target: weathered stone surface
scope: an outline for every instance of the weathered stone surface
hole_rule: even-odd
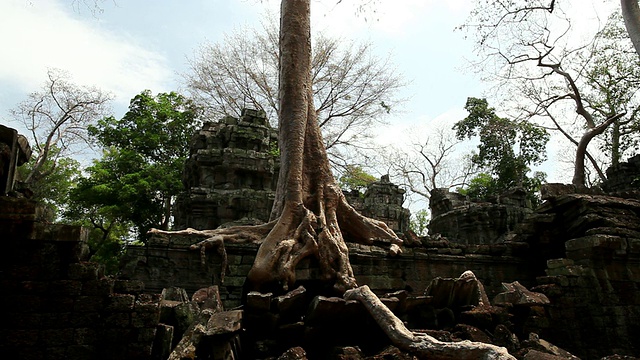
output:
[[[531,359],[538,359],[538,358],[554,360],[557,359],[562,359],[579,360],[579,358],[573,355],[567,351],[556,346],[545,340],[540,338],[536,333],[530,333],[528,339],[522,342],[522,346],[528,348],[533,349],[536,353],[528,358],[526,354],[524,358]],[[540,353],[551,355],[556,357],[543,357]]]
[[[349,192],[345,192],[345,196],[350,204],[358,211],[364,215],[384,222],[399,235],[403,234],[409,230],[410,211],[402,206],[406,192],[398,186],[390,182],[388,175],[384,175],[379,180],[369,185],[363,194],[356,190]]]
[[[256,291],[252,291],[247,294],[247,298],[246,305],[248,309],[259,311],[269,311],[271,307],[271,301],[273,294],[271,293],[266,293],[264,294]]]
[[[516,225],[522,222],[526,216],[532,213],[531,204],[527,201],[525,192],[521,189],[514,189],[494,199],[490,199],[486,202],[479,202],[457,193],[453,193],[446,189],[435,189],[431,192],[430,205],[432,219],[429,223],[429,234],[434,235],[438,234],[456,242],[467,244],[492,244],[504,239],[505,234],[516,227]]]
[[[533,306],[538,305],[549,305],[550,302],[546,295],[530,291],[519,283],[516,281],[512,283],[504,283],[502,284],[505,291],[499,294],[494,298],[493,303],[497,305]]]
[[[222,302],[220,296],[218,286],[214,285],[209,287],[200,289],[195,292],[192,296],[192,301],[196,302],[199,306],[201,310],[209,309],[215,312],[219,312],[224,310]]]
[[[5,126],[0,123],[0,196],[4,196],[13,192],[15,182],[17,167],[28,161],[31,157],[32,152],[27,140],[23,135],[18,134],[17,130]]]
[[[283,295],[274,298],[273,301],[278,312],[283,319],[297,319],[304,315],[308,305],[308,298],[306,289],[302,286],[299,287]]]
[[[229,311],[225,311],[214,313],[209,319],[206,325],[204,334],[208,336],[219,335],[237,332],[242,329],[243,310],[231,310]]]
[[[276,145],[277,133],[269,125],[264,112],[246,109],[238,119],[228,116],[216,123],[205,123],[204,127],[194,136],[191,143],[190,156],[186,163],[183,178],[187,191],[178,197],[175,216],[176,228],[214,229],[222,224],[244,218],[253,219],[268,220],[273,200],[277,158],[272,150]]]
[[[181,302],[188,302],[189,298],[185,290],[185,289],[177,287],[170,287],[162,290],[161,297],[162,295],[162,300],[167,300]]]
[[[301,347],[295,347],[290,349],[285,352],[279,357],[278,356],[278,360],[305,360],[307,359],[305,350]]]
[[[449,278],[435,278],[430,284],[425,291],[426,295],[433,297],[431,304],[437,308],[458,308],[471,305],[475,306],[482,305],[490,305],[486,294],[482,285],[471,271],[465,271],[460,277],[455,279]]]

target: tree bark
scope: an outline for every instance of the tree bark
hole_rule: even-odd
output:
[[[369,288],[367,285],[347,291],[343,297],[347,300],[357,300],[361,302],[395,346],[402,350],[415,355],[421,359],[444,360],[475,360],[479,359],[492,360],[516,360],[509,354],[505,348],[486,343],[472,342],[467,340],[458,342],[442,342],[428,335],[420,333],[413,333],[407,329],[402,321],[393,314]]]
[[[224,242],[256,242],[261,244],[253,265],[247,276],[248,288],[261,291],[276,291],[289,288],[295,281],[295,269],[300,260],[312,255],[318,259],[323,281],[338,294],[357,286],[349,260],[344,236],[355,242],[370,244],[374,242],[388,246],[392,255],[400,251],[399,246],[402,242],[385,223],[362,216],[349,205],[332,174],[316,116],[312,96],[310,20],[310,0],[282,0],[281,5],[279,97],[279,140],[281,163],[275,202],[272,210],[270,223],[256,227],[244,227],[199,231],[188,229],[182,232],[201,236],[205,240],[193,245],[191,249],[220,249]],[[163,233],[155,228],[152,232]]]
[[[627,31],[637,53],[640,55],[640,7],[637,0],[621,0],[621,7],[622,13]]]

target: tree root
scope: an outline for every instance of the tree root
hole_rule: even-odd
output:
[[[347,247],[344,236],[353,241],[364,244],[381,244],[389,247],[390,254],[394,255],[400,252],[401,241],[385,223],[362,216],[348,203],[342,192],[336,184],[320,184],[303,204],[286,203],[279,220],[256,226],[240,226],[211,230],[200,230],[190,229],[175,231],[167,231],[152,229],[149,233],[187,235],[204,239],[190,246],[191,250],[200,250],[201,262],[205,263],[207,250],[215,249],[223,258],[221,279],[224,279],[227,262],[225,243],[251,243],[260,244],[255,261],[248,275],[249,282],[255,291],[278,282],[284,291],[294,284],[296,266],[302,259],[313,255],[318,259],[321,272],[325,281],[333,283],[334,290],[341,294],[357,285],[349,260]]]
[[[393,344],[402,350],[413,354],[422,359],[445,360],[474,360],[478,359],[493,360],[516,360],[513,356],[509,354],[505,348],[489,344],[465,340],[460,342],[442,342],[428,335],[419,333],[413,333],[406,328],[402,321],[395,316],[366,285],[346,291],[343,297],[347,300],[357,300],[363,304],[374,319],[391,340]]]

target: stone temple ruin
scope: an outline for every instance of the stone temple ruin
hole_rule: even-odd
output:
[[[632,359],[640,354],[640,195],[636,181],[640,176],[640,155],[607,172],[609,180],[601,189],[578,190],[569,185],[548,184],[543,191],[544,204],[533,210],[518,189],[481,204],[439,188],[432,195],[429,236],[417,237],[407,229],[408,213],[402,206],[403,191],[383,177],[363,194],[346,193],[354,207],[384,221],[404,237],[403,253],[391,258],[384,249],[371,245],[348,244],[350,260],[359,285],[367,285],[409,330],[447,342],[469,340],[503,346],[518,359],[599,359],[618,353],[609,359]],[[288,292],[280,294],[243,291],[244,279],[255,258],[257,244],[226,244],[221,250],[205,253],[187,250],[195,239],[185,234],[153,234],[144,247],[129,247],[118,276],[104,276],[103,267],[87,260],[87,231],[77,226],[43,223],[39,215],[43,207],[27,199],[0,195],[0,230],[5,248],[1,253],[0,284],[3,296],[0,332],[0,354],[15,354],[26,359],[415,359],[392,345],[386,333],[357,301],[326,295],[317,281],[318,267],[314,260],[304,260],[296,269],[298,284]],[[245,111],[240,119],[226,118],[218,123],[206,124],[194,138],[184,180],[187,190],[180,200],[175,224],[181,227],[210,228],[230,221],[256,223],[267,219],[273,197],[273,185],[278,165],[271,151],[275,137],[261,112]],[[18,163],[7,164],[20,150],[2,138],[10,157],[2,156],[3,180]]]

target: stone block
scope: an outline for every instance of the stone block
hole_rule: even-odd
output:
[[[74,342],[75,329],[69,328],[60,328],[56,329],[45,329],[41,331],[40,336],[40,342],[46,347],[51,347],[69,345],[73,344]]]
[[[126,328],[130,326],[130,320],[131,314],[128,312],[118,312],[114,313],[111,313],[104,316],[103,321],[105,328]]]
[[[213,314],[207,322],[205,334],[209,336],[226,334],[233,333],[238,331],[242,328],[243,310],[231,310],[229,311],[225,311]]]
[[[49,287],[51,295],[76,296],[80,296],[82,292],[83,284],[82,282],[75,280],[60,280],[51,282],[51,286]]]
[[[206,309],[210,309],[216,312],[222,311],[223,307],[220,295],[218,286],[214,285],[206,288],[202,288],[196,291],[192,296],[192,301],[195,301],[199,305],[202,310]]]
[[[83,282],[81,295],[92,296],[107,296],[111,294],[113,289],[113,285],[114,281],[109,278],[102,278],[98,280],[92,280]]]
[[[558,259],[551,259],[547,260],[547,267],[551,269],[568,266],[574,265],[574,261],[572,259],[560,258]]]
[[[269,311],[271,307],[271,302],[273,294],[271,293],[261,293],[256,291],[252,291],[247,294],[247,298],[246,303],[247,308],[256,311]]]
[[[104,276],[104,266],[100,264],[96,263],[88,262],[82,262],[78,263],[74,263],[69,265],[68,274],[69,279],[74,280],[96,280]]]
[[[74,343],[77,345],[94,345],[98,341],[97,330],[93,328],[82,327],[80,328],[75,328],[74,339]]]
[[[168,359],[171,352],[173,339],[174,330],[173,326],[168,325],[164,324],[158,324],[156,330],[156,336],[153,343],[152,358],[155,359]]]
[[[97,356],[96,351],[96,347],[91,344],[86,345],[73,345],[66,347],[66,352],[65,350],[64,358],[70,360],[84,360],[95,359]]]
[[[117,293],[128,294],[134,294],[136,295],[142,293],[145,289],[145,285],[143,281],[137,280],[115,280],[114,285],[113,291]]]
[[[131,315],[131,325],[135,328],[151,328],[157,326],[159,322],[160,315],[159,311],[157,312],[140,312],[134,311]]]
[[[135,295],[127,294],[113,294],[106,300],[105,307],[105,311],[116,312],[127,312],[132,311],[135,303]]]
[[[72,312],[70,320],[70,326],[77,328],[94,327],[101,322],[101,316],[100,312]]]
[[[100,311],[104,306],[104,297],[100,296],[78,296],[75,300],[73,307],[73,311],[79,313]]]

